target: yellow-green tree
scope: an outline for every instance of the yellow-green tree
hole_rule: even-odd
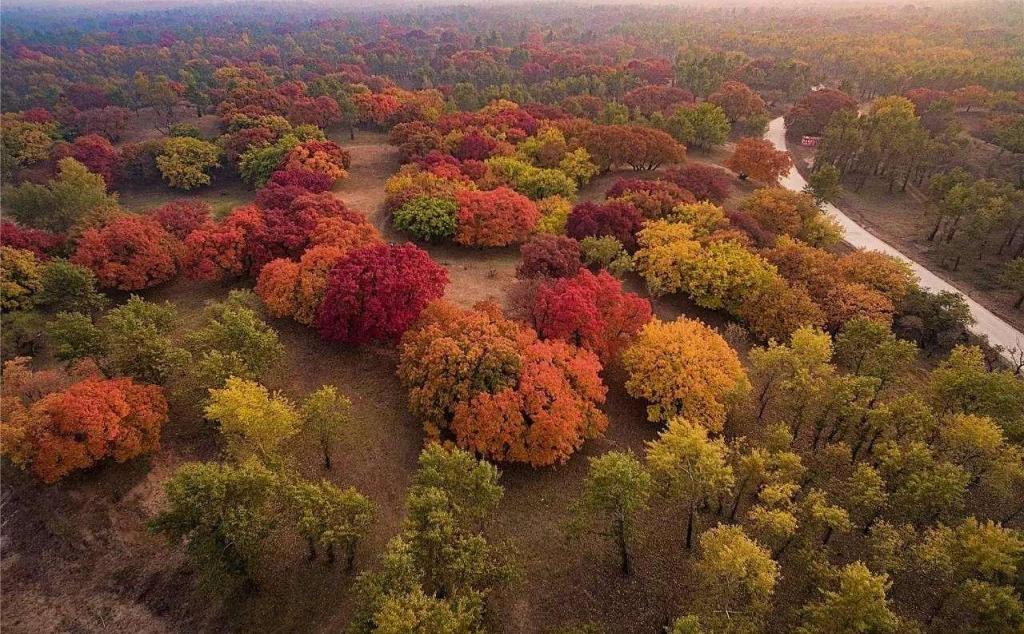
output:
[[[755,631],[762,625],[766,613],[770,610],[772,597],[780,576],[779,566],[767,549],[752,539],[738,526],[720,524],[700,536],[700,556],[695,568],[697,578],[701,579],[703,590],[701,594],[701,622],[707,625],[709,631],[738,632]]]
[[[728,461],[728,448],[723,440],[709,438],[707,428],[681,418],[671,419],[656,440],[647,444],[647,464],[660,490],[667,498],[683,505],[687,511],[686,548],[692,548],[695,519],[698,505],[707,499],[713,500],[729,493],[735,483],[733,471]]]
[[[306,396],[301,407],[301,413],[303,428],[315,436],[323,454],[323,465],[325,470],[330,470],[332,466],[332,447],[350,421],[351,401],[343,395],[339,394],[335,387],[325,385]]]
[[[168,185],[174,188],[188,190],[212,183],[209,170],[219,165],[220,148],[215,144],[191,137],[172,137],[165,142],[163,151],[156,159],[157,166]]]
[[[632,570],[631,544],[638,529],[637,514],[647,508],[652,488],[652,478],[643,465],[630,453],[613,451],[590,460],[588,473],[584,485],[584,492],[574,509],[579,527],[585,522],[599,521],[601,526],[599,533],[614,540],[619,552],[622,575],[628,576]]]
[[[269,465],[276,465],[280,458],[279,449],[284,442],[300,431],[300,414],[291,402],[280,393],[272,393],[265,387],[253,381],[231,376],[222,389],[211,389],[209,402],[205,409],[205,417],[219,423],[221,432],[226,439],[228,454],[238,461],[253,456]]]

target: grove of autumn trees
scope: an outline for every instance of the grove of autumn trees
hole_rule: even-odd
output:
[[[620,631],[634,627],[675,632],[1018,632],[1024,625],[1024,381],[977,335],[962,296],[921,290],[910,268],[881,253],[841,247],[842,233],[820,204],[869,187],[926,192],[930,213],[927,239],[950,269],[995,257],[1000,283],[1022,303],[1024,74],[1013,38],[1024,22],[999,2],[986,5],[744,9],[600,6],[582,16],[573,6],[462,7],[392,11],[285,6],[271,13],[211,6],[132,13],[46,15],[27,9],[3,17],[0,156],[4,179],[0,247],[3,379],[0,444],[18,509],[52,546],[65,538],[33,504],[88,496],[102,518],[109,504],[147,500],[131,520],[160,539],[105,534],[134,566],[141,541],[159,574],[142,582],[180,601],[167,626],[191,611],[217,615],[189,626],[259,627],[343,627],[353,632]],[[777,187],[795,161],[761,137],[770,118],[783,114],[789,138],[820,137],[807,193]],[[83,547],[70,560],[108,583]],[[490,300],[469,301],[464,279],[475,276]],[[7,600],[27,591],[17,575]]]

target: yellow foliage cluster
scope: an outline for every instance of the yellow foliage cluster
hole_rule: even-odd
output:
[[[653,321],[646,325],[623,355],[623,364],[629,375],[626,386],[629,395],[648,400],[648,419],[654,422],[663,422],[680,416],[701,424],[713,431],[722,431],[728,406],[749,388],[749,382],[736,353],[717,332],[698,320],[680,318],[672,322]]]

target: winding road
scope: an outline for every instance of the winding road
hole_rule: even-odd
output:
[[[971,330],[977,334],[987,336],[990,342],[1003,347],[1005,357],[1010,360],[1009,351],[1024,348],[1024,335],[1009,324],[949,283],[887,243],[872,234],[830,203],[824,203],[823,210],[840,223],[845,232],[844,240],[854,247],[880,251],[895,257],[909,264],[917,276],[922,287],[932,291],[948,291],[958,293],[964,297],[975,320]],[[785,136],[785,125],[782,116],[772,120],[764,138],[769,141],[779,150],[788,151]],[[801,191],[807,183],[794,166],[787,175],[780,180],[781,185],[793,191]]]

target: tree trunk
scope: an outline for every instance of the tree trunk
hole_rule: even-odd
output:
[[[735,498],[729,517],[729,522],[734,522],[736,517],[739,505],[747,483],[748,483],[749,478],[744,478],[737,489],[737,492]]]
[[[323,468],[329,471],[332,467],[332,459],[330,449],[330,443],[325,440],[321,440],[321,444],[323,452]]]
[[[307,537],[308,555],[308,560],[312,561],[316,560],[317,556],[316,548],[314,539],[311,537]]]
[[[351,573],[354,569],[356,554],[356,540],[351,540],[346,546],[345,569],[346,573]]]
[[[689,507],[686,540],[686,547],[688,550],[692,549],[693,532],[695,517],[695,507],[692,502]]]
[[[616,535],[620,553],[621,572],[623,576],[630,576],[632,569],[626,533],[625,522],[624,518],[620,517],[617,520]]]

